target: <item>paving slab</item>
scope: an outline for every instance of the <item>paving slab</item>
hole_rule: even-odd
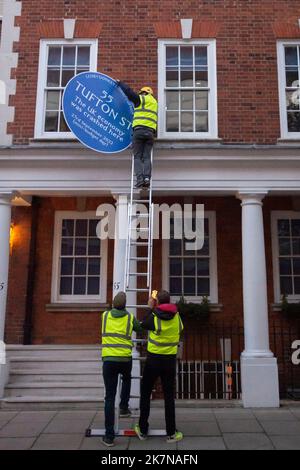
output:
[[[283,410],[279,409],[277,410],[271,409],[273,410],[253,410],[253,412],[255,416],[258,420],[269,421],[293,421],[297,420],[297,418],[291,411],[287,410]],[[300,413],[299,416],[300,418]]]
[[[227,450],[222,437],[195,437],[187,436],[183,440],[178,442],[177,445],[178,450]]]
[[[270,436],[270,438],[274,446],[277,450],[300,450],[300,436],[298,435],[294,436],[288,435],[280,435],[276,436]]]
[[[41,422],[41,421],[46,423],[50,421],[57,413],[57,411],[21,411],[15,416],[11,422],[13,423],[34,422]]]
[[[83,419],[81,420],[75,419],[77,420],[64,420],[58,419],[60,420],[53,420],[43,431],[44,434],[52,433],[53,434],[64,434],[62,433],[71,434],[76,434],[81,433],[84,435],[87,428],[90,427],[90,420]]]
[[[264,432],[263,429],[257,421],[252,419],[246,419],[242,420],[234,419],[218,419],[219,426],[222,433],[257,433]]]
[[[125,437],[117,437],[114,442],[115,446],[109,449],[101,443],[101,437],[92,437],[88,438],[84,438],[81,444],[80,449],[81,450],[102,450],[100,451],[106,450],[119,451],[117,450],[123,451],[128,449],[129,445],[129,439],[131,438]]]
[[[82,434],[42,434],[36,441],[33,446],[31,450],[75,450],[79,449],[83,438]]]
[[[300,436],[300,422],[298,421],[265,421],[261,420],[260,423],[267,435],[296,435]]]
[[[59,411],[56,416],[56,418],[60,418],[65,420],[72,419],[70,420],[78,419],[76,420],[86,419],[92,421],[95,417],[97,413],[95,410],[77,410],[75,411]]]
[[[298,408],[291,408],[290,411],[293,415],[294,416],[298,419],[300,419],[300,409]]]
[[[17,412],[0,412],[0,429],[10,421],[17,415]]]
[[[192,411],[194,410],[189,410],[185,414],[185,410],[176,410],[176,420],[177,422],[186,421],[190,422],[199,421],[216,421],[216,417],[214,413],[211,411],[204,410],[200,411],[195,409],[193,413]]]
[[[221,434],[220,430],[216,422],[192,422],[192,426],[190,423],[186,422],[182,422],[179,426],[177,422],[177,424],[178,430],[182,432],[185,436],[220,436]]]
[[[14,423],[10,422],[6,425],[0,430],[0,437],[8,437],[12,438],[19,437],[34,437],[40,435],[46,426],[45,421],[40,421],[36,422],[26,422]]]
[[[252,410],[242,409],[216,409],[215,408],[214,413],[217,419],[226,419],[228,418],[232,420],[235,419],[256,419],[254,414]]]
[[[31,448],[36,438],[34,437],[30,437],[32,438],[0,438],[0,450],[27,450]]]
[[[173,451],[171,450],[177,450],[176,443],[167,443],[166,441],[166,437],[149,437],[146,441],[141,441],[137,438],[131,438],[130,440],[128,449],[131,450],[168,450]]]
[[[260,433],[254,434],[256,433],[227,433],[223,435],[226,446],[229,450],[270,450],[274,449],[271,440],[264,434]]]

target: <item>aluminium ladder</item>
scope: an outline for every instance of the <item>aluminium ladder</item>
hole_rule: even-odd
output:
[[[154,205],[152,201],[152,177],[150,180],[150,185],[149,190],[141,190],[142,197],[138,198],[140,191],[134,188],[135,179],[134,176],[134,157],[132,157],[131,182],[130,202],[128,208],[128,230],[126,248],[124,286],[124,292],[135,292],[137,296],[144,292],[147,296],[151,295],[152,283],[153,236]],[[115,403],[115,436],[135,436],[134,429],[119,429],[119,407],[121,384],[121,377],[119,374]],[[90,428],[86,430],[86,437],[105,436],[105,429],[92,429]],[[166,436],[166,431],[161,429],[149,429],[148,436]],[[126,307],[133,309],[142,308],[148,308],[147,301],[143,304],[136,302]],[[142,262],[143,264],[147,263],[147,269],[143,271],[142,268],[135,267],[132,271],[132,264],[137,265]],[[142,282],[146,277],[146,287],[142,288],[138,287],[139,282]],[[147,255],[139,256],[139,250],[145,250]],[[138,241],[138,235],[144,234],[143,241]],[[146,359],[141,357],[140,356],[132,359],[140,361]],[[153,169],[153,148],[151,154],[151,166]],[[136,344],[147,340],[135,340],[132,341]],[[137,376],[132,376],[132,379],[141,379],[141,375]],[[139,210],[147,208],[144,213]],[[138,227],[142,221],[142,227]],[[135,397],[131,396],[131,398],[139,398],[139,396]],[[144,207],[139,206],[142,203]]]
[[[131,184],[130,200],[128,208],[128,229],[126,249],[126,255],[124,283],[124,292],[135,292],[137,296],[144,292],[147,297],[146,303],[138,303],[137,299],[134,304],[127,305],[128,308],[136,309],[139,308],[148,308],[147,304],[148,298],[151,294],[152,282],[152,268],[153,246],[153,229],[154,207],[152,200],[152,177],[150,180],[150,185],[149,190],[135,190],[134,187],[135,180],[134,175],[134,157],[132,157]],[[146,279],[146,286],[142,287],[137,287]],[[153,167],[153,148],[151,154],[151,167]],[[148,266],[146,270],[140,267],[141,263]],[[142,241],[137,241],[140,235]],[[145,252],[140,256],[141,251]],[[133,269],[133,264],[137,267]],[[141,198],[137,197],[141,194]]]

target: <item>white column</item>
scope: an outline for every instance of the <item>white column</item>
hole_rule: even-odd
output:
[[[128,196],[125,194],[113,195],[116,200],[115,232],[114,247],[114,263],[113,286],[113,298],[119,291],[126,291],[125,267],[126,259],[126,251],[128,228]],[[135,347],[133,353],[133,361],[132,376],[136,377],[140,376],[140,362],[136,359],[139,355]],[[140,380],[132,379],[131,390],[131,395],[138,397],[140,393]],[[127,305],[135,305],[137,298],[136,292],[132,291],[126,293],[127,299]],[[130,404],[131,409],[138,409],[139,405],[139,399],[131,397]],[[136,272],[136,261],[130,261],[130,272]],[[134,278],[130,280],[130,288],[136,288],[136,280]],[[136,309],[130,308],[128,310],[136,316]],[[135,256],[135,250],[131,249],[131,256]],[[132,338],[135,338],[135,333]]]
[[[7,299],[8,277],[10,248],[9,244],[10,238],[11,210],[11,205],[12,193],[0,193],[0,397],[2,396],[7,377],[8,367],[6,363],[5,356],[4,331],[5,323]]]
[[[238,197],[242,202],[242,245],[243,267],[243,293],[245,348],[241,356],[242,394],[244,407],[279,407],[278,367],[276,359],[270,349],[269,342],[269,334],[267,288],[266,265],[262,201],[267,192],[256,193],[246,192],[239,192]]]

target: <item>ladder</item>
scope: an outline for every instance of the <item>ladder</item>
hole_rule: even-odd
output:
[[[134,173],[134,157],[132,157],[131,182],[130,200],[128,208],[128,231],[126,249],[124,287],[124,292],[136,292],[137,296],[142,293],[147,293],[147,300],[151,293],[152,285],[153,234],[154,206],[152,199],[152,177],[150,180],[150,185],[149,190],[135,190],[134,186],[135,182]],[[121,385],[121,377],[119,374],[115,405],[115,436],[135,436],[135,431],[132,429],[119,429],[119,405]],[[90,428],[86,430],[86,437],[101,436],[105,435],[105,429],[93,429]],[[166,436],[166,431],[162,429],[149,429],[148,436]],[[137,302],[126,306],[130,309],[147,308],[147,301],[143,304]],[[146,286],[142,288],[138,287],[139,283],[146,279]],[[146,270],[138,267],[140,263],[146,264]],[[153,168],[153,148],[151,154],[151,168]],[[132,359],[138,361],[145,359],[140,356]],[[140,213],[141,204],[144,205],[145,212]],[[137,268],[132,271],[132,261],[136,264]],[[142,241],[138,241],[138,235],[144,235]],[[134,343],[144,342],[146,340],[140,340],[134,339]],[[132,376],[132,379],[141,379],[141,375],[137,376]],[[140,256],[140,250],[147,252]],[[139,398],[139,396],[135,397],[131,396],[131,398]]]
[[[151,294],[152,284],[153,236],[154,205],[152,201],[152,177],[150,180],[150,185],[149,190],[135,190],[134,185],[135,181],[134,174],[134,157],[132,157],[131,182],[130,200],[128,208],[128,231],[126,249],[126,260],[124,282],[124,292],[136,292],[137,296],[143,293]],[[135,309],[148,307],[147,303],[148,297],[146,303],[137,303],[126,306],[129,308]],[[153,168],[153,148],[151,154],[151,168]],[[136,265],[136,269],[132,270],[132,261]],[[144,287],[137,287],[146,280]],[[147,266],[145,270],[140,265]],[[139,241],[140,236],[142,241]]]

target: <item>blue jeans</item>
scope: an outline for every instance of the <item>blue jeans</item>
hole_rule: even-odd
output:
[[[121,394],[120,409],[127,409],[129,403],[131,384],[131,380],[132,360],[125,362],[103,361],[103,375],[105,387],[105,421],[106,437],[114,440],[115,434],[114,430],[115,412],[115,398],[117,389],[118,375],[122,374],[122,383]]]

